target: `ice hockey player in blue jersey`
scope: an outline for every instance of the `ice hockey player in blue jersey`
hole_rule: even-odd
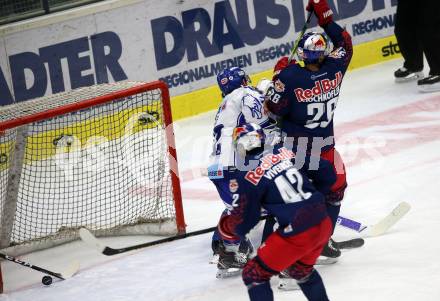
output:
[[[259,125],[267,131],[273,134],[276,132],[274,122],[268,117],[263,108],[264,95],[260,91],[250,85],[250,80],[245,71],[237,67],[233,67],[222,70],[217,76],[217,82],[222,94],[223,99],[216,115],[213,130],[213,151],[210,157],[210,161],[208,169],[208,176],[214,184],[227,209],[222,214],[228,214],[228,211],[232,209],[233,199],[230,192],[230,184],[229,180],[225,175],[227,172],[232,173],[236,168],[236,152],[233,146],[232,139],[233,130],[238,126],[251,122]],[[241,252],[237,258],[237,262],[226,262],[218,261],[219,270],[217,274],[218,279],[235,274],[226,270],[232,270],[235,272],[239,272],[238,268],[242,267],[253,250],[249,240],[242,241]],[[219,249],[224,247],[216,230],[213,236],[212,245],[214,256],[219,253]]]
[[[243,282],[247,287],[250,300],[268,301],[273,299],[273,293],[270,284],[270,278],[282,271],[298,281],[299,286],[308,300],[319,301],[328,300],[325,288],[319,273],[314,269],[314,265],[324,246],[328,241],[332,231],[332,225],[326,209],[325,196],[330,190],[336,178],[332,165],[327,161],[319,158],[315,160],[304,153],[300,155],[281,145],[264,149],[265,134],[257,124],[246,124],[234,130],[234,144],[242,161],[237,164],[238,170],[229,176],[229,188],[234,200],[232,208],[227,215],[223,215],[217,228],[227,247],[221,251],[221,257],[233,259],[239,247],[237,243],[259,222],[261,209],[276,217],[279,226],[258,249],[257,255],[245,264],[242,274]],[[313,178],[313,184],[308,178]]]
[[[334,227],[340,210],[340,204],[347,186],[345,168],[341,157],[335,148],[333,122],[333,117],[337,104],[343,78],[352,56],[352,44],[350,34],[333,21],[332,12],[326,0],[310,0],[306,10],[313,11],[318,19],[318,23],[324,29],[325,34],[314,32],[306,33],[299,42],[298,57],[303,61],[304,65],[294,62],[289,63],[287,57],[279,60],[275,67],[274,73],[273,84],[266,92],[267,98],[265,105],[269,111],[281,118],[282,131],[293,144],[307,149],[307,151],[330,161],[337,173],[337,181],[332,187],[328,200],[328,211]],[[329,244],[324,250],[333,257],[340,257],[340,251],[334,248],[330,239]],[[333,49],[329,49],[329,44],[328,36],[333,44]]]

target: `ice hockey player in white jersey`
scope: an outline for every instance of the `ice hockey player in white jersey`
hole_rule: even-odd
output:
[[[235,128],[247,123],[254,123],[260,125],[272,139],[276,139],[276,131],[275,122],[271,120],[264,110],[263,105],[264,97],[260,91],[254,87],[250,86],[250,80],[245,71],[238,67],[233,67],[222,70],[217,76],[218,85],[222,93],[223,99],[216,114],[213,132],[213,151],[210,157],[210,163],[208,169],[208,176],[216,187],[220,196],[226,207],[222,215],[227,213],[234,207],[234,201],[232,195],[235,189],[234,181],[227,176],[236,169],[237,163],[236,149],[233,145],[233,139],[232,135]],[[226,277],[240,273],[240,269],[242,268],[253,251],[250,240],[235,243],[240,249],[234,262],[224,262],[221,257],[218,260],[218,266],[219,270],[217,274],[218,278]],[[224,246],[216,230],[213,235],[212,242],[212,246],[215,257],[218,257],[221,248],[227,248],[233,246]]]
[[[222,93],[223,99],[216,114],[213,132],[214,140],[213,152],[210,158],[210,163],[214,164],[218,163],[224,167],[231,166],[236,166],[236,157],[234,148],[232,144],[232,135],[233,129],[246,123],[254,123],[260,125],[263,129],[274,130],[274,123],[264,111],[263,106],[264,97],[261,92],[254,87],[250,86],[250,80],[245,71],[237,67],[222,70],[217,76],[217,81]]]

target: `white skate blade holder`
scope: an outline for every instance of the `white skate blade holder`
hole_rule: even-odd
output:
[[[395,82],[398,83],[405,83],[418,80],[423,79],[424,76],[423,71],[419,71],[421,72],[415,72],[410,75],[411,76],[400,78],[395,78]]]

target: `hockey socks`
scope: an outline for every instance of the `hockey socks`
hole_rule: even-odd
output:
[[[319,274],[316,270],[312,270],[314,271],[307,277],[307,279],[301,281],[297,281],[303,293],[309,301],[329,301],[326,292],[322,279]]]
[[[251,301],[270,301],[274,300],[273,292],[270,286],[270,280],[272,276],[278,274],[278,272],[270,269],[256,256],[248,262],[244,269],[242,274],[242,278],[244,283],[248,289],[248,293]]]
[[[252,283],[247,286],[248,288],[248,293],[251,301],[273,301],[274,299],[272,290],[269,281],[264,281],[266,282],[258,283]]]

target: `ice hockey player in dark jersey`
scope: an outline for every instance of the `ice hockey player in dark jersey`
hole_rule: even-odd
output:
[[[258,90],[251,86],[251,82],[248,76],[244,70],[238,67],[233,67],[222,70],[217,76],[217,81],[223,98],[215,118],[213,130],[213,151],[210,157],[208,171],[208,176],[216,188],[220,196],[226,207],[222,214],[226,214],[231,207],[234,200],[231,197],[229,190],[229,181],[224,171],[229,171],[230,175],[235,169],[235,150],[232,144],[232,134],[235,127],[245,123],[255,123],[261,126],[268,135],[276,139],[277,129],[274,123],[265,112],[263,108],[264,95]],[[234,262],[225,262],[219,259],[218,264],[217,278],[223,278],[232,276],[240,273],[240,269],[244,264],[253,251],[252,243],[247,239],[241,242],[241,249]],[[220,248],[224,247],[222,242],[216,230],[212,238],[212,247],[214,255],[212,262],[216,262]]]
[[[326,35],[314,32],[306,33],[300,41],[298,49],[298,57],[303,61],[304,65],[299,64],[294,61],[289,64],[287,57],[280,59],[276,65],[274,72],[273,85],[267,89],[265,106],[268,110],[281,118],[282,131],[293,144],[306,148],[308,152],[322,157],[332,162],[337,173],[337,180],[327,198],[327,208],[334,228],[340,209],[340,204],[347,186],[345,168],[341,158],[335,148],[333,122],[333,117],[337,104],[343,78],[352,56],[352,44],[350,34],[333,21],[332,12],[326,0],[310,0],[307,9],[314,12],[318,19],[318,23],[324,30]],[[335,257],[340,256],[340,251],[333,248],[331,239],[325,250],[332,252]],[[333,50],[328,49],[329,42],[326,36],[328,36],[333,44]]]
[[[221,218],[218,227],[219,234],[229,247],[222,250],[221,258],[235,257],[238,247],[233,248],[233,242],[244,238],[249,231],[259,222],[262,208],[275,217],[279,225],[278,229],[270,235],[259,248],[256,256],[245,264],[242,274],[243,282],[247,286],[250,299],[263,301],[273,300],[273,294],[270,284],[270,278],[282,271],[298,281],[299,286],[308,300],[324,301],[328,299],[322,279],[313,266],[332,233],[332,225],[327,213],[324,196],[329,191],[336,178],[332,165],[326,160],[298,154],[280,144],[268,149],[264,149],[265,134],[257,124],[246,124],[234,129],[233,140],[242,160],[230,181],[230,190],[234,201],[232,210]],[[313,184],[308,178],[313,177]]]

